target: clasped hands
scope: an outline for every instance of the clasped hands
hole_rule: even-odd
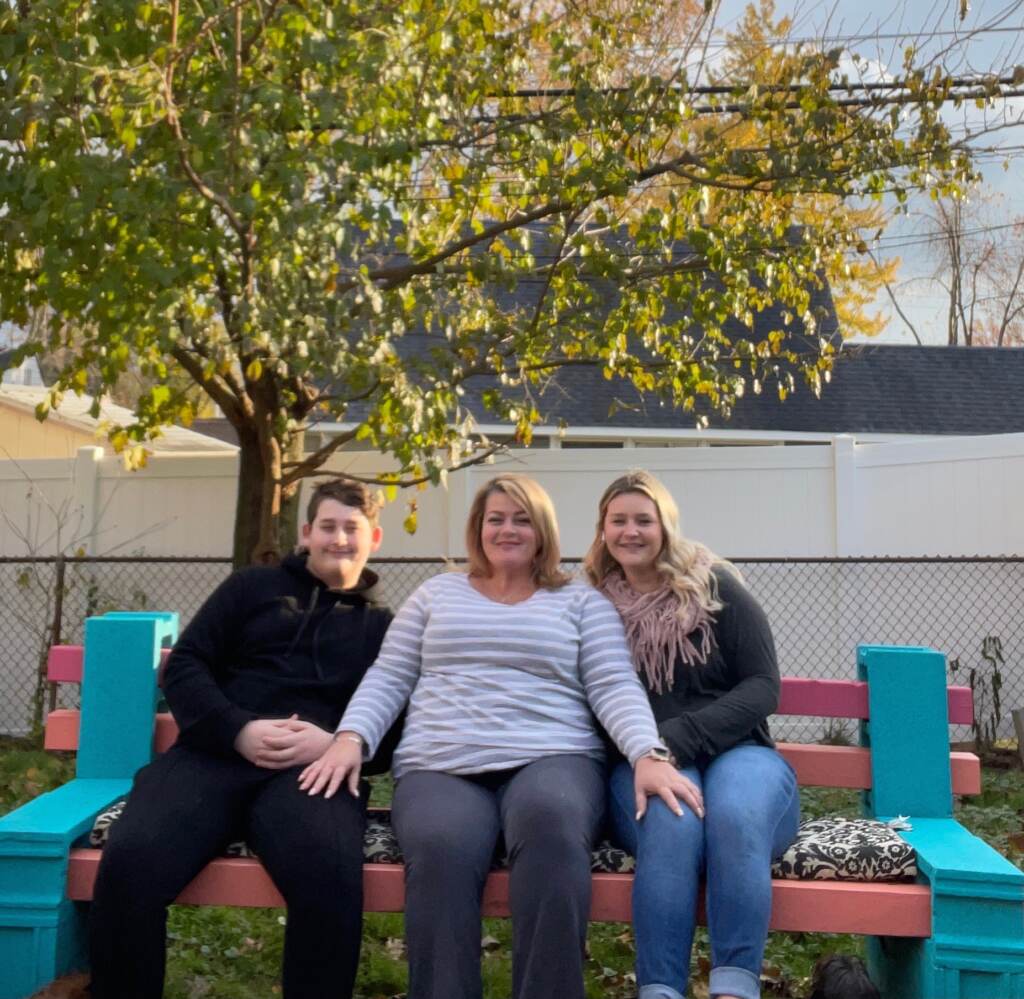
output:
[[[309,764],[321,757],[331,743],[333,734],[312,723],[300,720],[294,713],[289,719],[255,720],[248,723],[240,730],[234,742],[234,748],[242,756],[256,766],[268,769],[285,769],[299,765]]]

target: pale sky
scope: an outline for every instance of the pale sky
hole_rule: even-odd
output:
[[[894,4],[883,0],[841,0],[810,2],[776,0],[776,19],[787,14],[794,18],[793,39],[827,37],[829,47],[843,46],[878,64],[879,74],[900,72],[904,47],[913,43],[927,55],[941,55],[948,72],[964,76],[986,73],[1007,74],[1024,61],[1024,0],[972,0],[966,19],[960,21],[958,0],[903,0]],[[935,255],[934,225],[920,215],[929,205],[926,197],[912,204],[910,217],[893,221],[877,247],[879,257],[901,256],[903,263],[895,290],[900,303],[924,342],[945,343],[947,294],[929,278],[939,265]],[[977,129],[986,113],[990,124],[1002,113],[1012,124],[981,139],[981,145],[1003,148],[983,153],[977,161],[985,176],[976,202],[984,203],[974,224],[977,229],[1004,224],[1024,214],[1024,98],[1015,98],[1002,112],[970,110],[950,113],[949,121],[961,134],[965,126]],[[886,299],[877,304],[891,319],[878,340],[889,342],[915,342]],[[745,0],[722,0],[716,16],[716,28],[723,33],[740,18],[747,4]]]

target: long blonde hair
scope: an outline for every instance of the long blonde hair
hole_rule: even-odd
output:
[[[473,500],[467,521],[465,538],[468,557],[468,570],[471,575],[490,577],[493,570],[483,551],[481,537],[485,508],[488,497],[495,492],[501,492],[527,513],[538,540],[538,549],[533,561],[533,579],[538,587],[552,589],[565,585],[571,577],[560,569],[560,551],[558,529],[553,505],[547,492],[532,478],[516,473],[503,473],[491,479],[478,490]]]
[[[671,494],[657,478],[643,470],[634,470],[616,479],[609,485],[600,499],[595,537],[584,559],[584,567],[589,583],[599,588],[610,573],[622,571],[619,564],[609,552],[604,539],[604,523],[610,503],[621,494],[636,493],[651,500],[656,508],[663,536],[662,547],[655,563],[660,575],[680,599],[680,610],[694,605],[700,610],[711,614],[723,606],[718,598],[718,589],[713,570],[715,565],[722,565],[738,576],[733,566],[698,542],[687,539],[680,532],[678,507]]]

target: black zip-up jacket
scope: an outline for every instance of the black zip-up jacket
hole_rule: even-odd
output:
[[[660,694],[648,691],[659,732],[680,766],[706,766],[714,757],[740,743],[749,741],[773,748],[767,719],[777,708],[781,685],[771,628],[761,606],[737,577],[726,568],[715,568],[719,601],[724,605],[714,616],[711,651],[705,664],[688,666],[676,660],[672,688]]]
[[[288,555],[280,566],[249,568],[234,573],[212,593],[183,632],[167,661],[162,689],[180,731],[180,743],[220,755],[232,755],[234,741],[242,727],[251,720],[287,718],[293,715],[333,732],[359,682],[376,657],[393,613],[376,598],[377,575],[365,569],[357,587],[350,590],[332,590],[306,569],[306,555]],[[386,770],[399,732],[392,730],[366,773]]]

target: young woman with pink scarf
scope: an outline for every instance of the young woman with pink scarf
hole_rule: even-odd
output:
[[[772,636],[766,617],[733,568],[703,546],[680,536],[678,509],[667,489],[651,474],[638,470],[613,481],[600,500],[597,534],[584,562],[589,580],[610,599],[622,616],[636,670],[649,696],[660,733],[680,773],[703,790],[703,817],[681,803],[676,814],[655,798],[643,817],[636,813],[632,771],[624,762],[612,772],[610,794],[613,834],[638,861],[633,896],[639,999],[681,999],[686,992],[700,881],[704,878],[711,953],[710,995],[722,999],[759,999],[761,966],[771,906],[771,863],[794,840],[799,822],[799,796],[793,771],[774,748],[766,720],[777,706],[780,684]]]

